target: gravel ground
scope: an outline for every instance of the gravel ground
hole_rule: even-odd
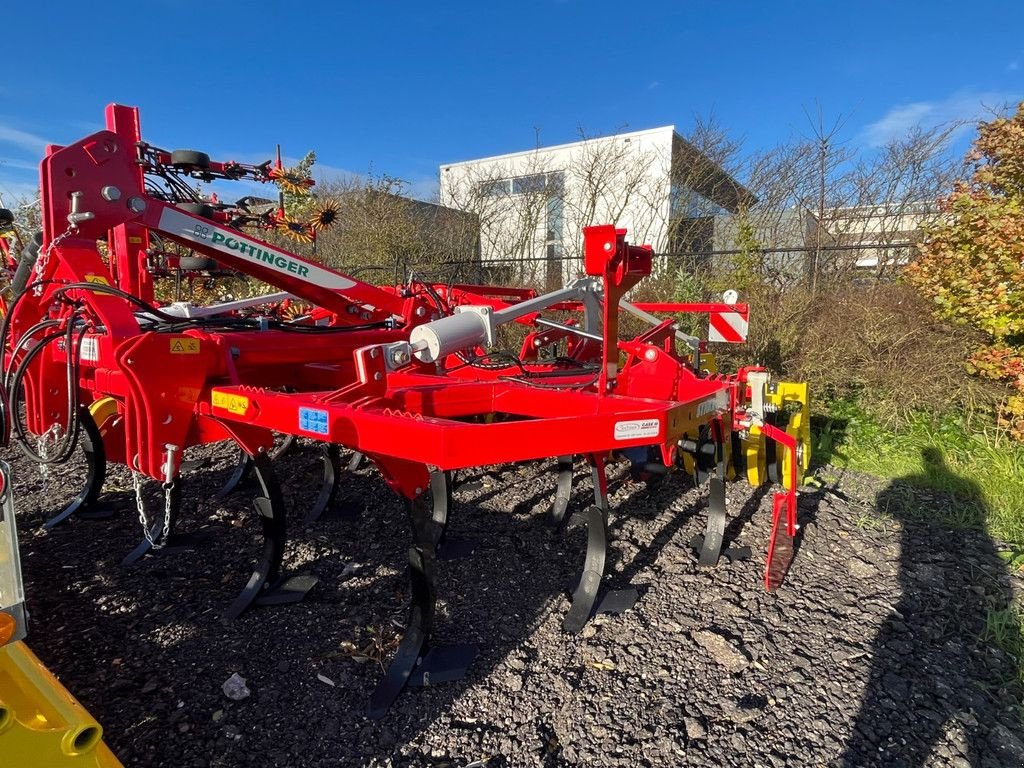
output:
[[[44,534],[39,525],[73,496],[80,477],[74,465],[54,472],[45,490],[34,464],[13,461],[34,649],[105,727],[107,742],[128,766],[673,766],[677,765],[1024,766],[1024,732],[1010,658],[979,640],[988,606],[1003,607],[1013,586],[988,536],[898,520],[904,506],[952,505],[956,500],[825,468],[821,474],[835,490],[801,497],[804,537],[784,589],[768,595],[761,585],[772,495],[731,484],[729,538],[754,550],[751,559],[700,570],[687,542],[702,529],[705,492],[674,476],[656,489],[620,481],[612,487],[610,586],[639,585],[643,595],[625,616],[599,616],[576,638],[560,632],[569,586],[582,560],[583,531],[555,532],[542,520],[556,483],[551,462],[459,474],[466,487],[456,492],[451,533],[477,545],[471,558],[442,562],[437,640],[480,643],[481,651],[464,681],[406,691],[383,722],[364,718],[366,701],[405,618],[407,587],[404,560],[408,542],[403,507],[370,468],[347,477],[343,500],[363,513],[356,519],[326,519],[305,530],[293,526],[288,569],[318,574],[321,583],[301,605],[253,610],[229,625],[219,615],[247,578],[259,543],[249,487],[218,503],[212,497],[226,476],[227,455],[213,455],[214,466],[188,476],[182,528],[211,534],[195,551],[145,559],[130,569],[118,564],[140,537],[129,477],[112,469],[106,497],[120,510],[109,522],[74,521]],[[296,522],[317,491],[318,471],[307,445],[277,462]],[[252,695],[240,702],[227,699],[220,687],[235,672],[246,678]],[[578,464],[575,503],[585,505],[590,493],[587,471]]]

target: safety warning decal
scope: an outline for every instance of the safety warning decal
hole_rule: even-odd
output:
[[[212,394],[211,402],[214,407],[222,408],[232,413],[239,415],[244,415],[249,407],[249,400],[246,396],[232,394],[214,390]]]
[[[171,354],[187,354],[192,355],[200,353],[200,340],[188,337],[175,337],[170,340],[170,350]]]

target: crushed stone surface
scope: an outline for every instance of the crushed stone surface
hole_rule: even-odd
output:
[[[706,491],[675,475],[655,487],[627,481],[625,468],[613,465],[607,588],[637,587],[642,598],[623,616],[599,615],[577,636],[566,635],[560,627],[583,556],[585,529],[556,530],[545,523],[557,480],[553,461],[458,472],[449,536],[473,542],[472,556],[441,562],[435,643],[479,643],[480,652],[463,681],[404,691],[384,720],[368,721],[365,706],[406,620],[408,531],[404,507],[371,467],[345,475],[339,501],[361,513],[354,519],[328,517],[304,529],[300,521],[321,485],[316,447],[302,444],[275,463],[291,511],[288,573],[313,573],[321,582],[301,604],[252,610],[230,624],[221,615],[248,578],[261,546],[252,481],[221,501],[215,498],[234,461],[230,448],[193,449],[186,458],[206,457],[211,465],[186,474],[180,531],[206,534],[193,550],[144,558],[131,568],[119,563],[142,537],[130,478],[123,468],[110,467],[104,498],[117,512],[109,521],[72,520],[45,533],[40,526],[78,493],[83,475],[80,463],[53,468],[45,486],[35,465],[12,456],[24,570],[31,617],[29,645],[104,726],[106,741],[126,765],[210,768],[233,766],[844,766],[1024,766],[1024,731],[1012,660],[981,638],[988,610],[1005,607],[1014,586],[990,537],[879,514],[875,505],[889,490],[869,476],[822,470],[829,489],[800,495],[802,534],[795,562],[782,589],[769,593],[763,589],[764,558],[770,529],[771,491],[729,484],[727,545],[752,548],[752,558],[701,569],[689,542],[703,531]],[[589,471],[577,463],[572,509],[582,510],[592,499]],[[237,672],[250,694],[234,701],[221,688]],[[160,505],[156,483],[146,484],[149,515]],[[923,504],[955,504],[956,500],[930,491]]]

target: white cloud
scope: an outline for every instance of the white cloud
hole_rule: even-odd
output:
[[[985,91],[960,90],[943,100],[915,102],[893,106],[883,117],[867,126],[863,132],[864,141],[871,146],[878,147],[905,135],[912,129],[919,126],[926,128],[962,121],[970,123],[988,116],[991,109],[1015,102],[1020,98],[1019,94]],[[968,130],[971,125],[966,125],[963,130]]]
[[[407,191],[408,196],[415,199],[430,202],[435,202],[439,196],[439,182],[437,176],[431,176],[411,180],[408,182]]]
[[[34,182],[14,180],[7,178],[0,177],[0,200],[2,200],[3,207],[13,207],[17,205],[30,203],[38,197],[38,184]]]
[[[1007,66],[1007,71],[1016,71],[1020,68],[1020,64],[1019,60],[1015,60],[1010,62]]]
[[[29,171],[38,171],[39,167],[39,162],[27,161],[10,158],[0,157],[0,173],[5,169],[13,169]]]
[[[47,144],[54,143],[40,136],[24,131],[0,124],[0,144],[5,144],[14,146],[24,151],[41,156]]]

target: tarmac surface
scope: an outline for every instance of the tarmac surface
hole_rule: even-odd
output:
[[[917,521],[923,508],[960,503],[955,498],[828,468],[818,471],[828,489],[801,494],[802,539],[783,589],[767,594],[762,585],[772,492],[730,483],[728,542],[752,548],[751,558],[699,569],[689,541],[703,530],[706,491],[675,475],[653,488],[628,481],[624,467],[613,466],[607,587],[637,587],[642,599],[623,616],[599,615],[576,637],[560,629],[581,564],[585,530],[557,531],[545,519],[556,487],[553,461],[458,473],[450,534],[473,547],[471,556],[441,562],[436,643],[477,643],[481,651],[462,681],[404,691],[384,720],[368,721],[365,706],[406,620],[408,531],[404,507],[371,467],[346,475],[341,497],[349,516],[328,517],[304,529],[299,522],[320,485],[315,447],[299,446],[275,464],[292,511],[287,570],[318,575],[320,583],[301,604],[252,610],[230,623],[221,614],[247,579],[261,544],[250,483],[220,502],[214,497],[229,473],[232,457],[224,448],[207,453],[211,465],[187,474],[181,530],[208,534],[193,550],[119,564],[142,537],[130,476],[112,467],[104,498],[118,513],[107,521],[72,520],[45,533],[40,525],[78,492],[81,466],[56,467],[44,483],[35,464],[13,457],[18,518],[31,619],[29,644],[104,726],[106,741],[127,766],[488,766],[1024,766],[1024,724],[1012,660],[982,638],[988,612],[1005,606],[1014,588],[995,543],[982,532],[951,530]],[[591,499],[589,472],[578,462],[572,509],[583,509]],[[244,678],[251,695],[236,702],[221,687],[234,672]],[[146,487],[150,515],[160,506],[155,482]]]

